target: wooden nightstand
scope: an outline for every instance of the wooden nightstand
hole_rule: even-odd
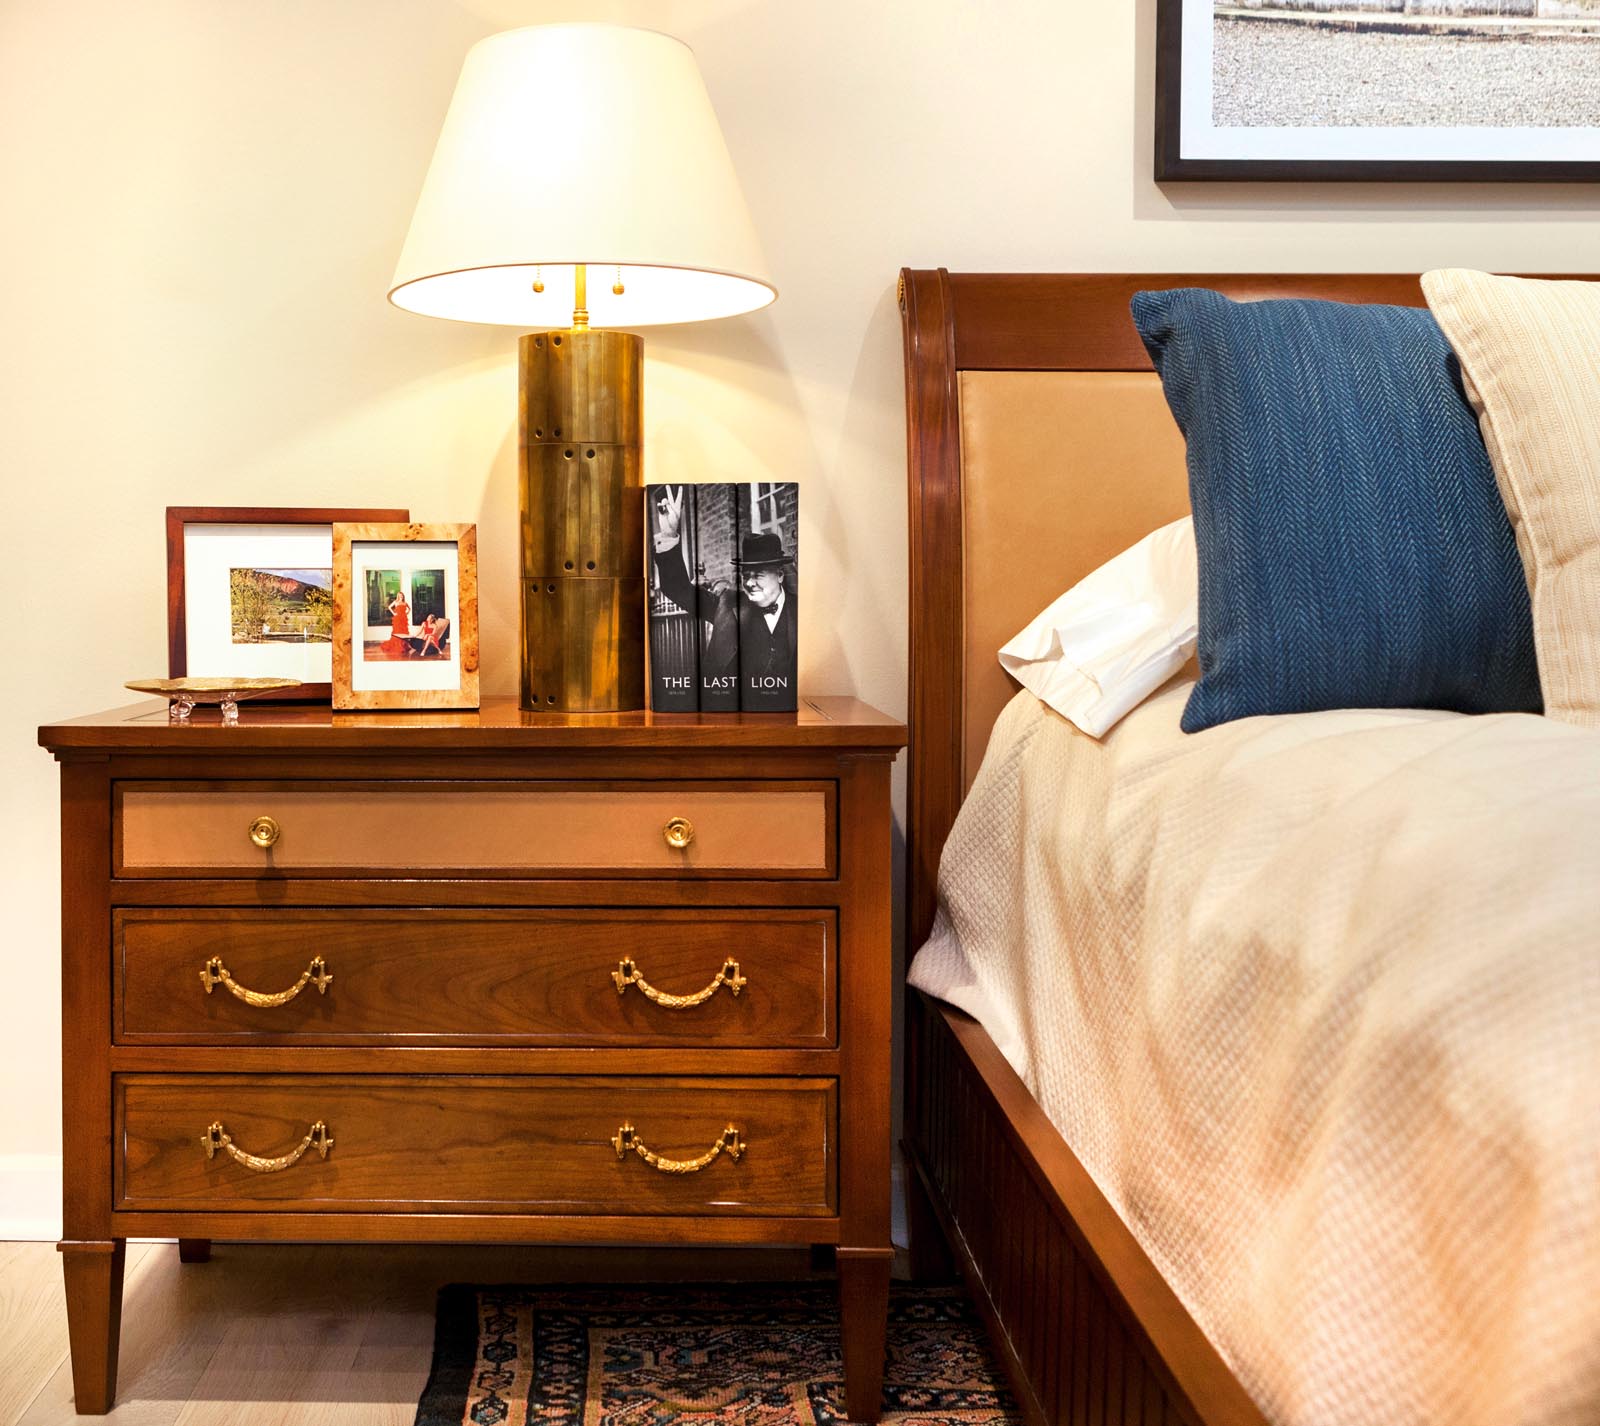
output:
[[[151,704],[41,728],[40,740],[62,763],[65,1272],[77,1410],[104,1413],[114,1398],[124,1239],[178,1236],[187,1259],[204,1258],[210,1239],[837,1245],[849,1416],[878,1419],[890,1260],[890,766],[906,738],[902,725],[849,698],[806,699],[798,715],[528,715],[506,700],[475,714],[330,714],[327,709],[245,707],[238,726],[173,725]]]

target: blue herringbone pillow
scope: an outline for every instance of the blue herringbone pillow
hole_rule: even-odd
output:
[[[1132,313],[1186,443],[1199,569],[1199,680],[1187,704],[1181,726],[1190,733],[1246,716],[1351,707],[1424,707],[1472,712],[1536,711],[1541,707],[1526,580],[1479,428],[1462,390],[1456,359],[1427,310],[1294,299],[1238,303],[1205,289],[1137,293]]]

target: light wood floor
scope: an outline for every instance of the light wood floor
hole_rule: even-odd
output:
[[[796,1279],[812,1275],[809,1253],[787,1250],[658,1250],[432,1246],[254,1245],[217,1243],[207,1264],[181,1265],[175,1244],[128,1244],[117,1405],[108,1417],[78,1417],[73,1410],[61,1268],[53,1243],[0,1243],[0,1426],[52,1426],[60,1422],[100,1420],[120,1426],[409,1426],[430,1365],[436,1289],[451,1281],[632,1281],[740,1278]]]

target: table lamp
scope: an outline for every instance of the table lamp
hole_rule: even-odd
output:
[[[777,296],[692,50],[668,35],[603,23],[527,27],[490,36],[473,47],[465,60],[388,295],[393,304],[421,315],[538,329],[519,338],[522,707],[555,712],[612,711],[644,707],[644,505],[642,491],[642,340],[625,328],[732,316],[765,306]]]

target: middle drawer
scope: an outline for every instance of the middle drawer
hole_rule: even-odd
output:
[[[835,1042],[837,914],[833,909],[517,909],[165,909],[118,909],[113,916],[114,1038],[120,1044],[351,1043],[442,1040],[467,1043],[634,1046],[831,1047]]]

